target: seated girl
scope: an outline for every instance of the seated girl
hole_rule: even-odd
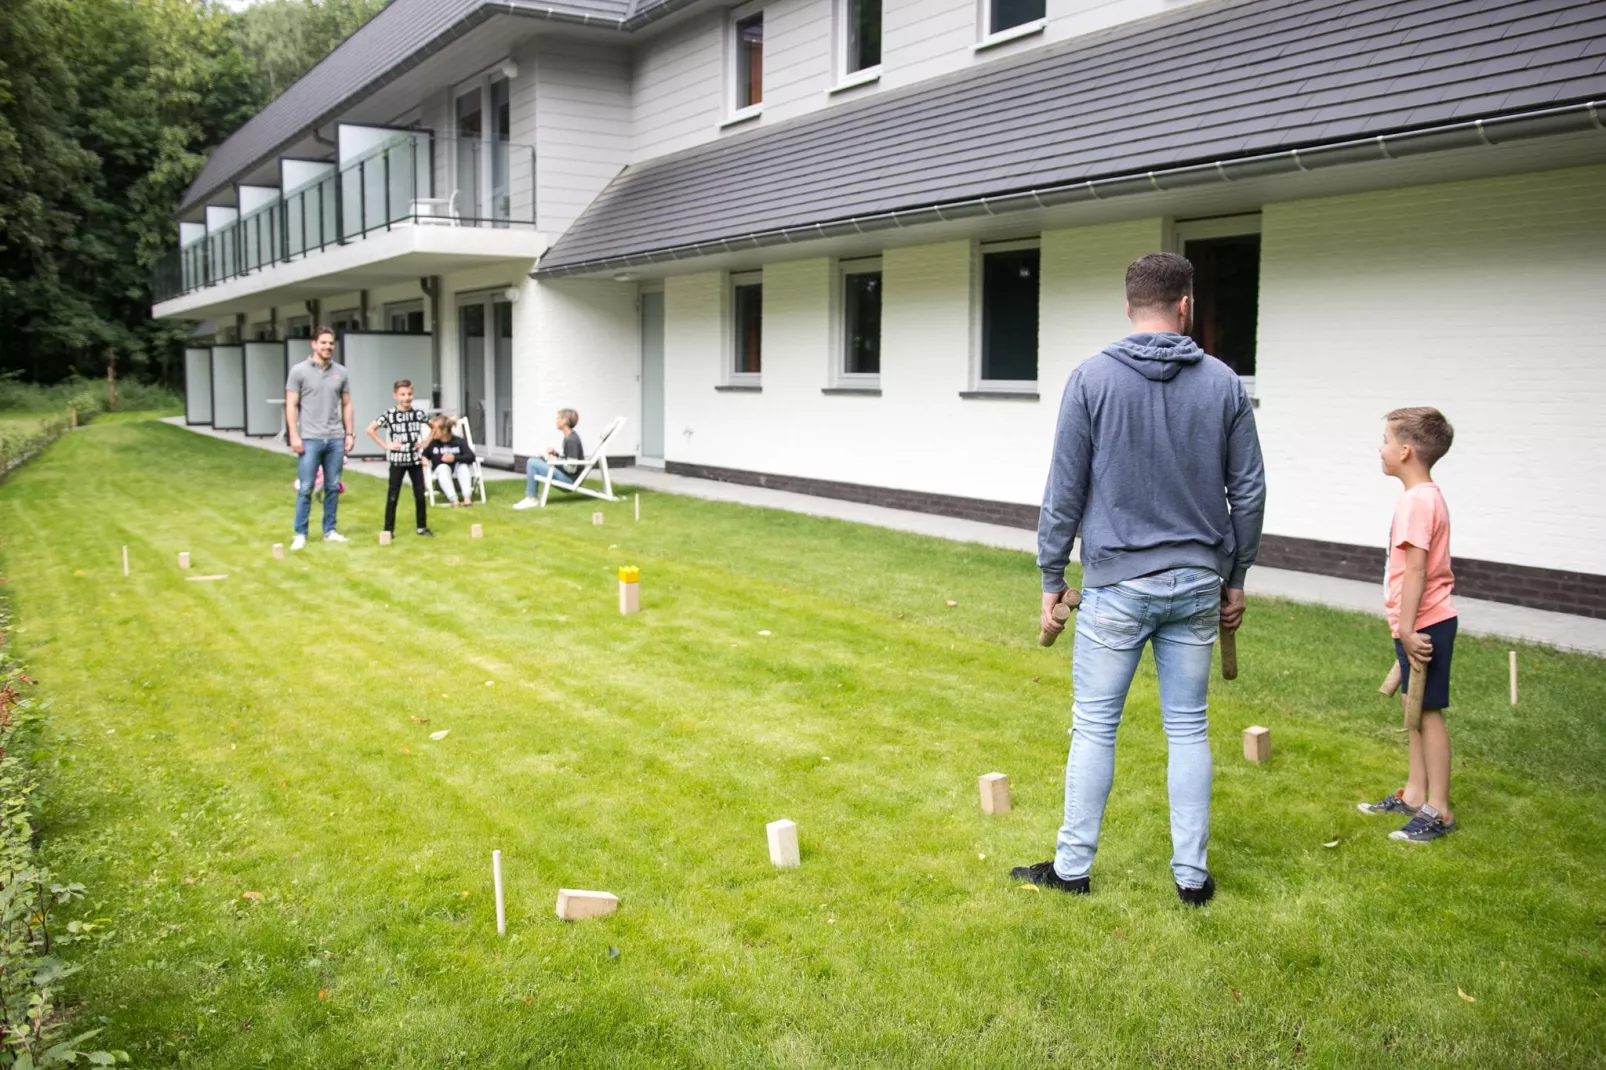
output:
[[[472,466],[476,457],[463,439],[453,433],[453,419],[441,413],[429,420],[429,429],[420,448],[432,478],[438,483],[451,505],[472,506]],[[454,475],[458,487],[452,485]],[[461,502],[457,489],[461,488]]]

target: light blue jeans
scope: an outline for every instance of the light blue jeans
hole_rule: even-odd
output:
[[[573,485],[573,477],[562,468],[555,468],[543,458],[532,457],[527,460],[526,471],[526,498],[534,498],[538,496],[539,488],[537,480],[550,474],[553,482],[560,485]]]
[[[1220,612],[1221,579],[1212,569],[1178,568],[1103,587],[1087,588],[1077,614],[1073,671],[1073,727],[1066,774],[1064,823],[1058,836],[1054,869],[1065,880],[1088,876],[1096,853],[1102,820],[1114,774],[1116,734],[1128,691],[1146,642],[1152,643],[1158,678],[1162,724],[1168,740],[1168,786],[1173,854],[1171,865],[1176,884],[1200,888],[1206,881],[1212,769],[1207,733],[1207,689]]]
[[[306,536],[310,519],[312,498],[317,470],[323,468],[324,489],[322,530],[326,534],[336,529],[339,498],[338,490],[343,465],[344,449],[343,438],[303,438],[304,450],[297,460],[297,474],[300,486],[297,496],[294,532]]]

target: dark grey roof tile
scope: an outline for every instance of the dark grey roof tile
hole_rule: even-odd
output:
[[[1440,124],[1606,91],[1593,43],[1606,37],[1606,4],[1575,0],[1294,0],[1246,0],[1242,3],[1205,5],[850,104],[625,169],[541,260],[550,269],[769,230],[1206,162]],[[1157,54],[1169,56],[1163,77],[1133,78],[1133,70]]]

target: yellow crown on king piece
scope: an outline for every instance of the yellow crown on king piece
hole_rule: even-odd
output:
[[[640,578],[640,569],[636,566],[621,566],[618,571],[618,575],[621,582],[628,583],[638,583]]]

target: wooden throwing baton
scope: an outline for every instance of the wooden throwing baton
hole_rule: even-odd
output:
[[[1236,643],[1236,630],[1221,630],[1219,637],[1221,668],[1221,675],[1224,680],[1230,681],[1235,680],[1238,674]]]
[[[1051,612],[1054,619],[1063,624],[1068,621],[1072,611],[1079,606],[1081,599],[1081,591],[1076,589],[1068,589],[1061,594],[1061,599]],[[1039,645],[1045,648],[1053,646],[1060,633],[1052,633],[1045,630],[1040,632],[1039,639]]]
[[[1398,692],[1401,674],[1397,660],[1391,663],[1391,667],[1378,691],[1386,697],[1392,697]]]
[[[1423,706],[1423,694],[1425,687],[1425,666],[1419,666],[1413,661],[1410,666],[1409,685],[1403,702],[1405,728],[1409,731],[1420,731],[1421,727]]]

